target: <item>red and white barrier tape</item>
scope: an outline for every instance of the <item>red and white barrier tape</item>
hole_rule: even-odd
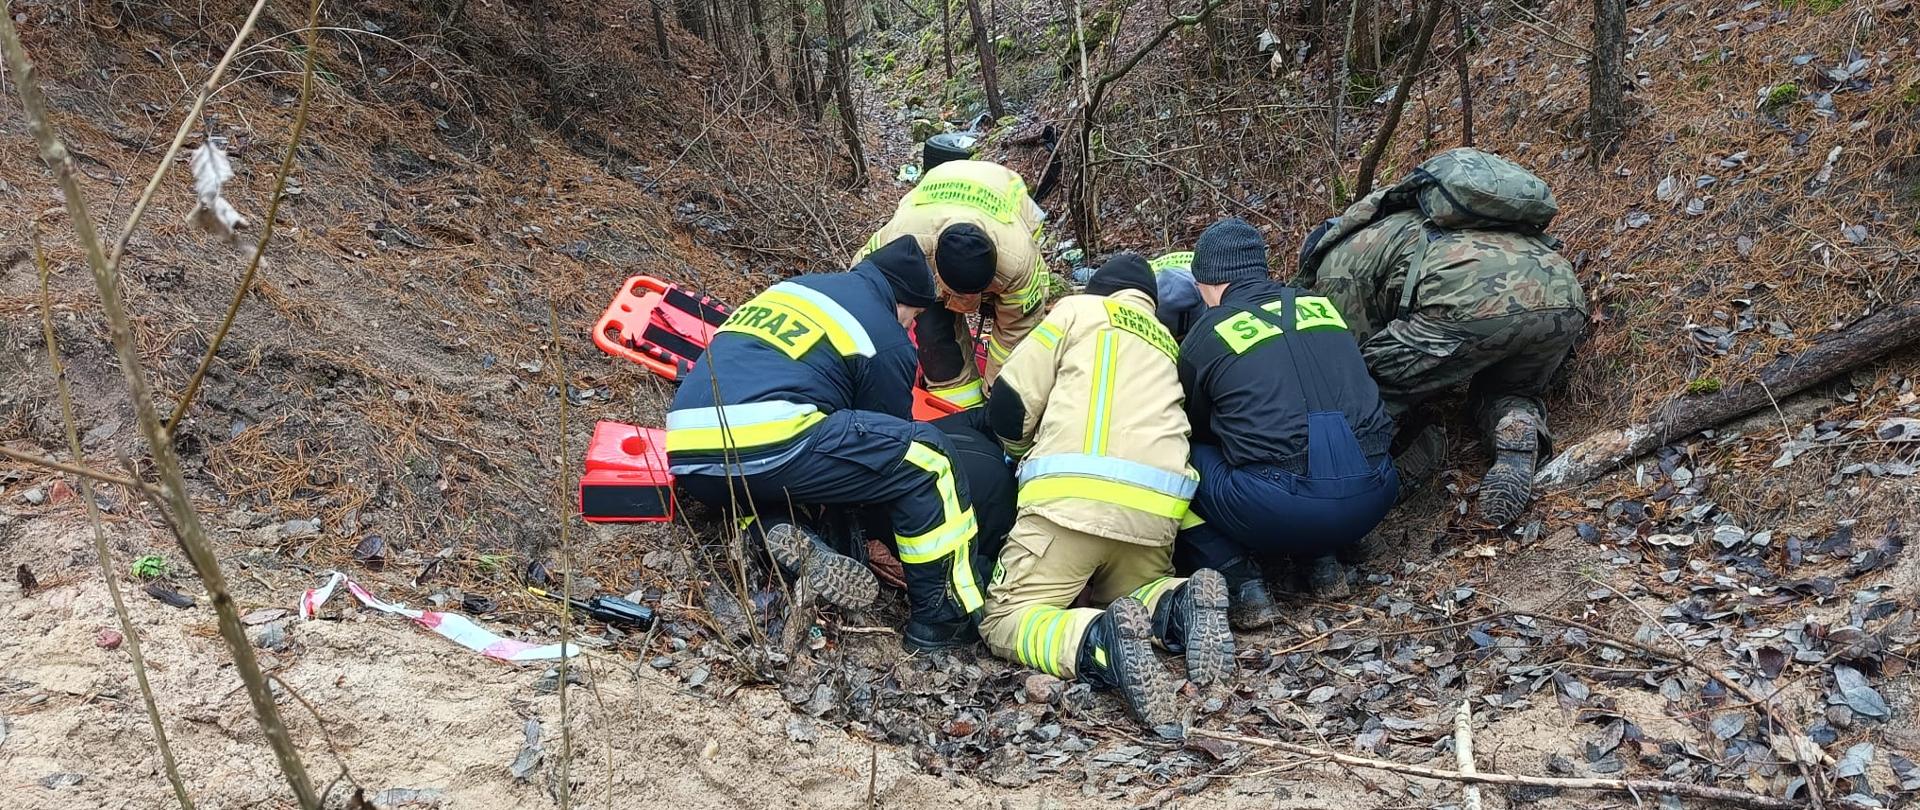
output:
[[[304,592],[297,608],[302,619],[311,620],[342,582],[358,601],[370,608],[408,618],[463,647],[488,657],[512,663],[521,663],[549,660],[579,654],[578,646],[563,648],[561,644],[535,645],[500,637],[462,615],[448,612],[415,610],[379,599],[341,573],[335,571],[324,585]]]

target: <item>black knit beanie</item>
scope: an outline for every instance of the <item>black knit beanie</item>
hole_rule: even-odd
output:
[[[1131,289],[1145,293],[1149,299],[1157,302],[1157,283],[1151,267],[1145,258],[1135,253],[1125,252],[1111,257],[1090,279],[1085,289],[1087,293],[1097,295],[1108,295],[1122,290]]]
[[[920,308],[930,308],[936,301],[937,291],[924,254],[915,238],[911,236],[901,236],[865,257],[864,262],[871,264],[886,278],[892,290],[896,304]]]
[[[1246,280],[1265,280],[1269,278],[1265,243],[1260,232],[1248,223],[1238,218],[1229,218],[1216,223],[1208,228],[1198,240],[1191,269],[1196,282],[1203,284],[1226,284]]]
[[[997,256],[995,245],[980,228],[968,223],[956,223],[947,227],[939,234],[934,251],[934,262],[941,281],[953,292],[968,295],[983,292],[993,283],[996,274]]]

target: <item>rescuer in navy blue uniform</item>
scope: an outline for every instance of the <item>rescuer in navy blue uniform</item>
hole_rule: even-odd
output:
[[[1345,573],[1333,555],[1361,541],[1393,505],[1399,484],[1388,450],[1394,428],[1346,324],[1330,300],[1270,281],[1265,245],[1257,229],[1236,218],[1211,225],[1197,244],[1191,271],[1210,309],[1191,328],[1180,348],[1178,366],[1193,434],[1192,461],[1201,479],[1190,510],[1205,522],[1182,531],[1174,558],[1181,571],[1212,567],[1227,576],[1234,603],[1230,616],[1241,628],[1270,623],[1278,615],[1254,559],[1281,555],[1311,561],[1310,582],[1319,591],[1345,588]]]
[[[924,255],[912,237],[901,237],[871,253],[849,272],[807,275],[780,282],[734,311],[680,384],[667,420],[667,448],[671,468],[685,494],[719,509],[738,501],[745,519],[749,503],[884,505],[890,514],[898,555],[906,571],[911,619],[903,636],[910,646],[926,649],[963,645],[978,637],[972,619],[982,602],[969,551],[977,529],[965,482],[954,473],[952,444],[939,428],[911,421],[912,387],[918,358],[905,326],[935,301],[936,289]],[[864,565],[831,549],[814,534],[789,522],[758,531],[770,554],[790,574],[805,577],[826,600],[846,608],[864,608],[877,596],[877,581]]]

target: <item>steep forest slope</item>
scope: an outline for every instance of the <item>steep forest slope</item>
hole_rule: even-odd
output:
[[[756,61],[744,16],[652,15],[649,4],[376,3],[324,5],[313,103],[268,259],[177,435],[195,493],[315,779],[362,785],[379,806],[507,807],[556,803],[564,769],[575,803],[694,807],[1440,806],[1458,801],[1454,785],[1274,757],[1242,743],[1139,741],[1109,698],[1053,688],[984,655],[905,657],[885,630],[898,605],[870,617],[791,617],[778,590],[730,565],[724,534],[691,524],[616,530],[561,521],[593,419],[658,424],[667,384],[593,349],[586,333],[620,280],[637,272],[672,278],[736,301],[781,275],[838,266],[893,207],[914,140],[985,111],[966,4],[890,3],[796,8],[850,19],[849,99],[868,160],[853,191],[836,105],[793,97],[792,76],[832,65],[832,40],[798,33],[806,71],[782,47]],[[1916,565],[1904,538],[1920,500],[1913,476],[1920,404],[1912,355],[1888,358],[1707,436],[1688,436],[1619,475],[1547,498],[1510,533],[1479,527],[1461,507],[1483,461],[1471,428],[1446,412],[1453,451],[1445,483],[1396,511],[1349,601],[1294,600],[1288,625],[1244,639],[1240,688],[1191,700],[1201,726],[1450,768],[1453,707],[1472,703],[1484,770],[1673,779],[1783,796],[1912,803]],[[1591,331],[1550,405],[1560,442],[1639,419],[1666,401],[1742,383],[1755,367],[1920,291],[1920,63],[1912,2],[1650,0],[1628,9],[1629,128],[1617,151],[1595,160],[1585,143],[1589,3],[1496,1],[1447,15],[1378,175],[1384,183],[1465,135],[1540,172],[1561,197],[1557,227],[1593,304]],[[1304,233],[1349,197],[1426,5],[1367,5],[1342,87],[1348,5],[1231,3],[1143,52],[1168,21],[1163,4],[997,1],[979,9],[1009,114],[984,147],[1038,183],[1049,158],[1036,133],[1055,128],[1064,185],[1046,200],[1063,276],[1079,251],[1183,249],[1214,218],[1241,215],[1265,230],[1280,267]],[[157,807],[170,802],[70,478],[6,462],[0,465],[0,564],[23,573],[0,588],[0,773],[27,807]],[[11,6],[104,231],[114,235],[249,4],[15,2]],[[89,464],[110,470],[144,454],[80,247],[32,143],[10,73],[0,105],[0,443],[66,458],[29,233],[46,241],[55,337],[73,386]],[[153,507],[104,489],[99,495],[120,573],[138,556],[160,554],[197,607],[176,610],[124,582],[188,787],[208,806],[293,806],[216,636],[204,596]],[[668,619],[645,637],[600,632],[572,690],[564,739],[557,672],[484,662],[396,619],[334,603],[320,623],[289,619],[296,598],[337,567],[387,598],[466,611],[504,633],[550,642],[556,615],[519,586],[565,569],[604,593],[637,592]],[[182,159],[131,240],[121,280],[163,408],[171,406],[212,339],[245,260],[183,222],[194,201]],[[271,3],[188,144],[223,138],[238,174],[226,193],[250,217],[264,213],[297,104],[305,7]],[[1594,795],[1490,791],[1493,806],[1595,807]],[[1088,177],[1098,234],[1076,226],[1066,196]],[[1088,151],[1072,146],[1093,84],[1106,84]]]

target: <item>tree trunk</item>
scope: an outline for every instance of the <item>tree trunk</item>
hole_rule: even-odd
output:
[[[1456,40],[1456,55],[1455,64],[1460,91],[1462,106],[1462,145],[1470,147],[1475,144],[1471,78],[1468,61],[1470,39],[1465,19],[1464,4],[1459,0],[1455,0]]]
[[[836,99],[842,134],[848,152],[850,164],[848,187],[854,189],[863,188],[867,183],[866,160],[851,90],[845,0],[823,0],[830,41],[828,50],[829,70],[833,74],[832,89]]]
[[[1443,0],[1428,0],[1428,8],[1420,24],[1409,60],[1389,109],[1371,148],[1362,162],[1355,192],[1356,198],[1364,197],[1370,192],[1379,163],[1390,146],[1412,88],[1424,66],[1432,34],[1445,7]]]
[[[774,66],[770,41],[764,15],[763,0],[747,0],[751,32],[759,57],[759,68],[771,72]]]
[[[676,12],[681,26],[703,41],[708,39],[708,30],[706,24],[706,3],[702,0],[680,0],[676,6]]]
[[[996,121],[1005,115],[1004,105],[997,84],[997,72],[994,49],[980,5],[980,0],[965,0],[972,26],[985,94],[989,113]]]
[[[665,0],[651,0],[651,12],[658,55],[663,63],[671,60],[664,13],[662,5]]]
[[[1541,468],[1536,478],[1536,488],[1562,488],[1580,485],[1610,471],[1662,445],[1729,421],[1869,362],[1875,361],[1920,340],[1920,300],[1911,300],[1863,318],[1843,328],[1824,334],[1801,354],[1783,356],[1758,369],[1753,379],[1708,395],[1678,397],[1660,409],[1650,421],[1622,429],[1606,431],[1573,445]]]
[[[1350,12],[1350,25],[1352,29],[1349,46],[1352,56],[1352,64],[1370,76],[1378,76],[1381,72],[1381,66],[1377,32],[1379,26],[1377,0],[1354,0],[1354,5]]]
[[[1332,93],[1330,131],[1330,147],[1333,180],[1332,204],[1337,208],[1345,208],[1347,197],[1343,184],[1344,170],[1342,166],[1344,159],[1341,143],[1344,105],[1349,91],[1353,46],[1358,10],[1362,0],[1349,0],[1348,13],[1336,80]]]
[[[1596,163],[1611,154],[1623,133],[1626,115],[1624,93],[1623,54],[1626,37],[1626,0],[1593,0],[1594,16],[1592,35],[1592,58],[1589,64],[1590,96],[1589,129],[1592,158]]]
[[[807,41],[808,24],[805,0],[791,0],[789,20],[790,26],[790,62],[788,68],[790,89],[796,108],[808,112],[816,123],[820,117],[817,104],[811,56]]]
[[[940,0],[941,6],[941,38],[946,80],[950,82],[955,74],[955,64],[952,45],[951,32],[952,0]]]

